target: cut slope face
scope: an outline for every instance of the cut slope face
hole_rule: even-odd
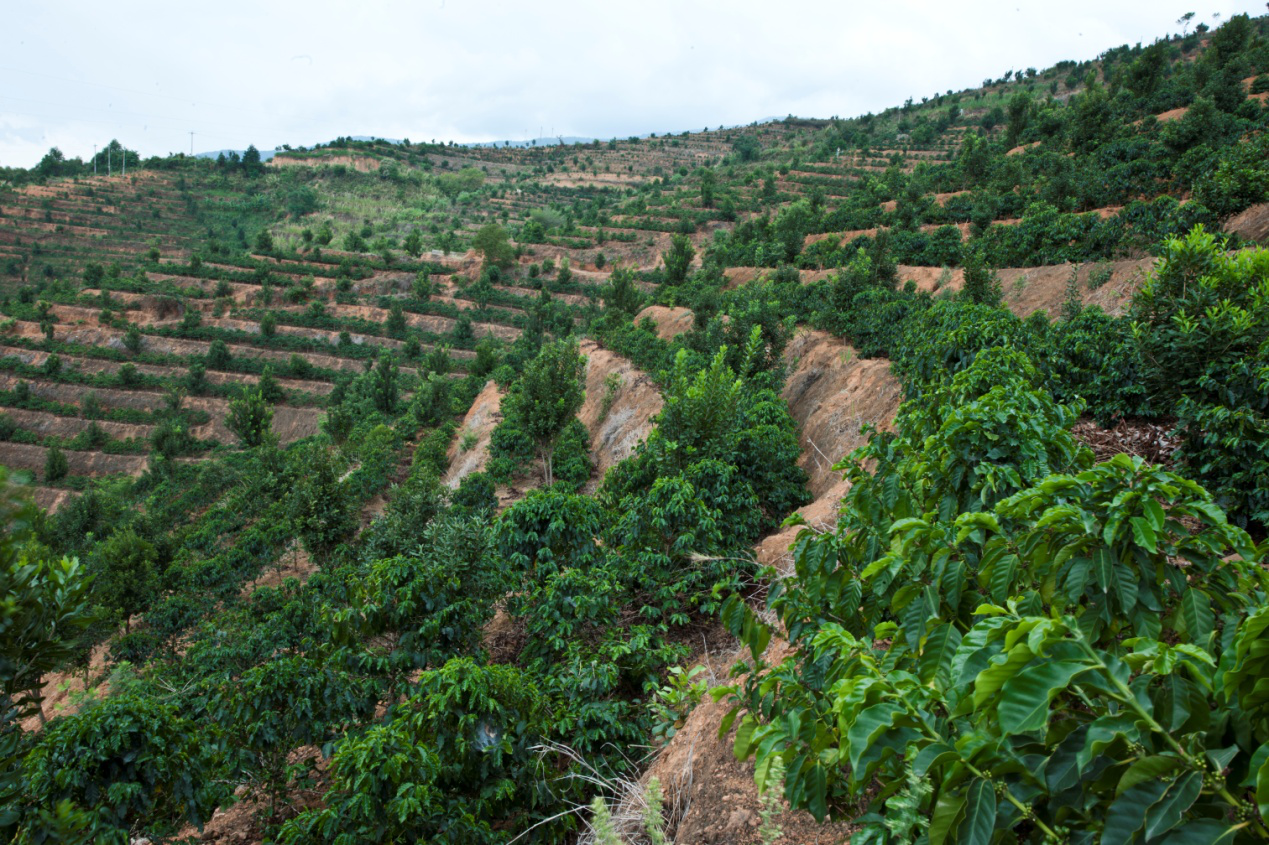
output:
[[[1237,235],[1257,243],[1264,243],[1269,237],[1269,203],[1261,203],[1249,207],[1226,221],[1223,228],[1225,232]]]
[[[902,390],[886,359],[861,359],[849,344],[823,331],[801,329],[787,347],[784,355],[788,374],[782,395],[799,427],[799,440],[802,451],[799,463],[808,474],[808,487],[815,499],[796,512],[815,528],[828,531],[835,525],[839,504],[850,486],[833,466],[867,441],[861,427],[867,423],[888,430],[902,401]],[[761,541],[756,550],[759,561],[787,570],[792,563],[788,549],[801,529],[797,526],[783,529]]]
[[[660,413],[663,403],[662,397],[649,376],[634,366],[630,361],[603,348],[593,341],[587,340],[580,343],[580,350],[587,358],[585,379],[586,398],[576,417],[586,426],[591,442],[591,457],[595,467],[595,478],[600,481],[608,469],[628,457],[653,429],[652,419]]]
[[[636,325],[640,325],[646,320],[652,320],[656,327],[656,334],[662,340],[668,341],[691,330],[694,324],[694,314],[689,308],[653,305],[645,308],[639,312],[634,321]]]
[[[811,493],[818,498],[841,483],[841,473],[832,469],[833,465],[867,440],[860,432],[861,425],[869,423],[888,429],[901,401],[901,386],[891,374],[889,360],[880,358],[861,359],[849,344],[823,331],[801,329],[786,348],[784,359],[789,371],[782,394],[799,426],[799,437],[803,452],[800,463],[808,474]]]
[[[467,413],[448,451],[449,466],[442,483],[455,490],[467,475],[484,470],[489,460],[490,439],[493,431],[502,418],[500,407],[503,396],[496,383],[491,378],[477,396]],[[464,442],[468,443],[467,450],[462,448]]]
[[[1125,312],[1132,296],[1158,261],[1153,257],[1137,259],[1127,259],[1099,264],[1064,264],[1000,269],[996,271],[1004,297],[1004,304],[1018,316],[1024,317],[1041,310],[1051,317],[1057,317],[1067,296],[1067,286],[1073,270],[1078,269],[1076,279],[1081,301],[1085,306],[1096,305],[1109,314],[1119,316]],[[937,267],[898,265],[898,276],[900,284],[912,279],[920,290],[938,293],[944,290],[959,291],[964,285],[963,271],[959,268],[948,270]],[[1099,280],[1099,266],[1101,275],[1108,269],[1110,276]],[[1100,283],[1095,287],[1090,286],[1090,280]]]

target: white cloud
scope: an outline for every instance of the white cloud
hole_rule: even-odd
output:
[[[148,155],[188,149],[193,129],[195,150],[312,143],[347,134],[467,141],[556,134],[618,136],[747,122],[771,115],[846,116],[880,109],[942,90],[966,88],[1012,69],[1090,57],[1118,44],[1144,42],[1177,30],[1175,20],[1192,6],[1168,7],[1154,0],[1113,3],[1071,0],[1058,6],[1029,0],[1002,2],[758,2],[754,0],[652,0],[637,5],[543,0],[533,4],[472,0],[346,4],[318,2],[193,7],[154,2],[26,4],[10,11],[0,43],[0,165],[30,166],[53,144],[75,157],[114,137]],[[1223,16],[1263,8],[1242,0],[1217,6]]]

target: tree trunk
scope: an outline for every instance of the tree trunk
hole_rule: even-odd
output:
[[[43,707],[42,684],[42,678],[39,678],[30,690],[31,695],[35,698],[36,702],[38,719],[42,727],[47,724],[47,719]]]

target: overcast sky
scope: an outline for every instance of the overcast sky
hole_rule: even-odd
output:
[[[309,144],[346,135],[469,142],[560,135],[608,137],[733,125],[771,116],[852,116],[946,90],[970,87],[1011,70],[1093,57],[1109,47],[1152,40],[1180,29],[1175,20],[1188,11],[1211,26],[1238,12],[1264,13],[1263,2],[1211,2],[1199,7],[1190,0],[1093,0],[981,2],[734,0],[647,0],[639,3],[463,0],[346,3],[320,2],[106,3],[27,2],[10,4],[0,39],[0,166],[33,166],[52,145],[82,158],[113,137],[146,156],[190,149],[192,129],[194,151]]]

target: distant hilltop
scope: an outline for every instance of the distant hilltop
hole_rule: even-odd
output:
[[[228,157],[233,153],[240,157],[244,154],[246,150],[239,150],[223,149],[196,153],[194,158],[207,159],[216,159],[222,154]],[[349,136],[349,140],[365,142],[383,140],[393,144],[402,144],[401,139],[385,139],[374,136]],[[278,153],[285,151],[288,147],[281,146],[269,150],[263,149],[259,150],[262,161],[268,161]]]
[[[680,134],[676,132],[644,133],[640,135],[605,138],[589,136],[546,136],[525,140],[503,140],[461,143],[455,146],[478,148],[523,148],[586,144],[631,138],[644,139],[665,135]],[[222,155],[228,156],[235,154],[241,157],[246,150],[236,150],[224,149],[196,153],[194,157],[204,159],[215,159]],[[383,141],[393,144],[402,144],[402,139],[389,139],[376,136],[349,136],[348,140],[364,142]],[[767,117],[754,121],[750,124],[738,124],[718,127],[718,131],[736,129],[744,126],[774,122],[782,119],[777,117]],[[288,147],[281,146],[270,150],[260,149],[261,161],[268,161],[278,153],[285,151]]]

